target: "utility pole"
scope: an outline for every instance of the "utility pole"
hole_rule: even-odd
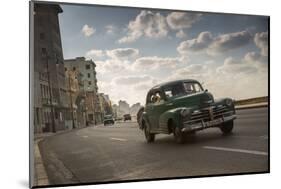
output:
[[[71,113],[72,119],[72,126],[74,130],[75,128],[74,116],[73,107],[72,95],[71,88],[71,77],[70,79],[71,75],[69,70],[68,72],[69,84],[69,88],[70,102]]]
[[[49,60],[48,62],[49,58],[47,51],[46,54],[42,54],[43,56],[45,55],[46,57],[46,64],[47,72],[48,82],[48,86],[50,98],[50,102],[51,114],[52,128],[52,132],[54,133],[56,132],[55,123],[54,117],[53,104],[52,94],[51,87],[50,77],[49,64]]]

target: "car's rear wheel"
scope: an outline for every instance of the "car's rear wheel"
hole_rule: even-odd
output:
[[[176,142],[180,144],[184,143],[185,141],[185,135],[184,134],[179,127],[175,127],[174,130],[174,137]]]
[[[222,124],[222,126],[220,128],[223,133],[224,134],[228,134],[232,133],[234,123],[233,125],[233,121],[229,121],[227,122]]]
[[[154,142],[155,138],[155,134],[151,133],[150,134],[150,130],[148,126],[146,125],[145,124],[144,131],[145,137],[147,142],[149,143]]]

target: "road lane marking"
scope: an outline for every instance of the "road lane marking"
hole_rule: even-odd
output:
[[[88,138],[88,136],[81,136],[84,138]]]
[[[219,147],[211,146],[202,146],[204,147],[202,148],[215,150],[226,151],[236,152],[245,153],[257,155],[261,155],[266,156],[269,154],[266,152],[251,150],[240,149],[230,148]]]
[[[118,138],[109,138],[112,140],[123,141],[128,141],[126,139]]]

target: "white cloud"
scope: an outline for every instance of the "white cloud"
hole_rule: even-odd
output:
[[[170,27],[175,30],[178,30],[186,28],[190,28],[195,22],[199,20],[202,14],[195,13],[177,12],[173,12],[169,14],[166,19],[167,19],[167,22]]]
[[[91,49],[93,50],[89,50],[88,53],[87,51],[85,55],[86,59],[91,59],[95,60],[95,59],[103,57],[105,55],[103,51],[101,50]]]
[[[108,59],[104,61],[95,61],[96,65],[96,69],[97,73],[102,75],[102,77],[107,77],[105,76],[113,77],[121,73],[121,72],[125,72],[129,71],[129,65],[127,61],[123,61],[116,59]],[[103,75],[104,74],[106,75]]]
[[[112,25],[109,25],[105,26],[105,27],[107,35],[108,34],[114,34],[116,31],[116,27]]]
[[[96,30],[92,27],[91,27],[86,24],[85,24],[82,29],[81,31],[84,35],[85,37],[89,37],[94,34]]]
[[[167,80],[188,79],[195,79],[204,84],[203,86],[209,90],[213,94],[215,98],[228,97],[239,99],[249,98],[267,95],[268,94],[267,87],[268,79],[267,64],[263,67],[260,66],[259,63],[251,63],[246,61],[245,58],[240,59],[236,59],[232,57],[229,57],[225,59],[223,64],[212,62],[208,63],[194,64],[189,65],[183,68],[179,68],[173,71],[173,74],[168,77]]]
[[[243,61],[247,62],[247,63],[255,65],[260,71],[262,71],[267,72],[268,70],[268,58],[267,56],[263,56],[263,55],[257,52],[248,52],[244,57]]]
[[[168,67],[171,68],[176,67],[177,64],[180,63],[180,59],[179,58],[163,57],[165,58],[161,57],[154,56],[152,57],[142,57],[137,59],[132,65],[134,70],[151,70]]]
[[[254,41],[257,47],[261,49],[261,55],[266,56],[268,56],[268,32],[262,32],[260,33],[256,33],[254,39]]]
[[[235,59],[233,57],[230,57],[226,58],[222,66],[218,67],[217,70],[218,73],[231,74],[248,74],[257,73],[258,71],[256,65],[252,64],[250,64],[244,61],[244,59],[241,60]]]
[[[176,37],[179,38],[186,38],[187,36],[187,35],[183,30],[179,30],[176,34]]]
[[[242,63],[242,62],[238,60],[233,58],[234,57],[229,57],[224,60],[224,65],[237,65]]]
[[[133,42],[135,41],[142,36],[145,36],[151,38],[159,38],[167,36],[168,30],[168,28],[166,22],[165,17],[163,16],[159,13],[154,13],[150,11],[144,10],[142,10],[139,15],[135,18],[135,20],[130,21],[127,28],[128,30],[127,35],[118,40],[119,43],[124,43]]]
[[[208,47],[213,40],[212,34],[210,32],[206,31],[205,32],[201,32],[198,36],[198,37],[193,39],[184,41],[180,43],[180,44],[177,48],[178,52],[181,54],[188,54],[188,52],[192,51],[192,52],[204,50],[204,49],[208,48]]]
[[[220,35],[214,39],[209,48],[208,51],[211,54],[216,53],[220,53],[224,52],[241,47],[246,45],[251,41],[252,37],[251,33],[248,31],[246,30],[238,32]]]
[[[250,32],[245,30],[246,31],[242,31],[238,32],[219,35],[217,37],[213,37],[213,35],[208,31],[202,32],[195,38],[181,42],[177,49],[180,54],[187,54],[190,52],[197,52],[204,51],[206,50],[208,54],[213,55],[235,49],[246,45],[251,41],[252,37],[251,33]]]
[[[135,103],[139,102],[142,104],[144,104],[146,96],[147,91],[155,85],[156,85],[157,81],[154,77],[143,74],[138,75],[120,76],[115,77],[111,80],[98,82],[99,87],[100,91],[110,95],[110,98],[114,101],[112,102],[117,102],[120,100],[125,100],[131,105]]]
[[[146,83],[147,81],[151,81],[152,79],[152,77],[147,75],[143,75],[139,76],[126,76],[118,77],[114,79],[115,84],[120,85],[135,85],[141,83]]]
[[[137,57],[138,57],[139,53],[139,50],[138,49],[130,48],[116,48],[118,49],[108,50],[106,52],[107,56],[108,56],[114,59],[133,59]]]
[[[246,54],[244,58],[247,62],[260,62],[265,61],[262,59],[264,59],[261,55],[260,53],[254,52],[250,52],[246,53]]]

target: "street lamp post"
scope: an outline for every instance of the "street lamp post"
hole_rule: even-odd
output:
[[[51,88],[50,76],[49,65],[49,56],[47,52],[43,53],[42,54],[43,58],[45,55],[46,60],[47,76],[48,82],[48,86],[50,98],[50,102],[51,114],[52,128],[52,132],[55,133],[56,131],[55,124],[54,115],[53,106],[53,102]]]

